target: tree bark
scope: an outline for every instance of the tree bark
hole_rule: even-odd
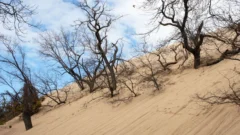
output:
[[[28,130],[32,128],[33,127],[32,124],[31,118],[31,114],[30,114],[27,112],[23,112],[23,119],[26,131],[27,130]]]
[[[227,58],[231,58],[230,57],[240,53],[240,48],[238,48],[234,50],[229,50],[227,49],[224,53],[223,52],[219,58],[211,62],[207,63],[207,66],[210,66],[218,63]]]
[[[114,89],[111,87],[110,86],[111,97],[114,97]]]
[[[194,58],[194,68],[197,69],[200,65],[201,64],[200,57],[200,51],[198,50],[196,50],[194,54],[193,52]]]

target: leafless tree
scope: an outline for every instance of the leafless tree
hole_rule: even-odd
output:
[[[82,72],[83,72],[81,67],[79,64],[81,63],[81,59],[85,51],[85,49],[83,45],[82,47],[79,41],[79,33],[75,31],[71,33],[72,32],[67,33],[62,29],[59,35],[55,32],[48,32],[40,35],[40,39],[38,40],[38,44],[39,42],[41,48],[39,52],[42,55],[53,60],[55,62],[60,65],[58,68],[63,69],[64,73],[68,73],[71,77],[73,77],[76,83],[78,84],[79,88],[83,90],[84,88]]]
[[[220,35],[217,36],[210,32],[215,31],[221,27],[213,24],[218,24],[219,22],[226,25],[226,22],[231,22],[231,25],[228,23],[227,27],[232,26],[235,28],[235,35],[233,39],[231,39],[231,45],[237,39],[239,31],[237,30],[239,22],[238,23],[239,14],[237,10],[232,10],[231,5],[238,9],[233,5],[239,4],[239,2],[235,0],[222,0],[218,1],[206,0],[199,1],[189,0],[146,0],[143,7],[154,12],[154,14],[151,23],[156,24],[147,34],[159,29],[159,27],[164,26],[169,26],[176,29],[175,35],[177,42],[181,42],[184,48],[191,53],[194,57],[194,68],[198,68],[201,63],[200,57],[201,48],[206,38],[211,38],[216,39],[225,43],[229,41],[224,40]],[[222,58],[228,55],[232,55],[238,53],[235,51],[237,50],[224,52]],[[219,3],[223,5],[219,8]],[[229,4],[231,6],[225,6]]]
[[[1,82],[8,86],[16,93],[18,93],[18,92],[12,83],[13,82],[12,78],[15,81],[19,81],[24,84],[23,85],[22,91],[22,95],[23,101],[22,99],[23,107],[23,118],[26,129],[27,130],[31,128],[32,128],[31,116],[34,110],[32,110],[33,106],[37,104],[38,100],[38,97],[36,89],[33,83],[32,84],[31,72],[26,63],[26,57],[24,50],[17,44],[15,44],[10,40],[7,39],[3,41],[5,49],[4,52],[1,53],[0,58],[1,67],[0,70],[2,74],[1,75]],[[10,82],[9,79],[6,78],[10,78]]]
[[[210,6],[210,1],[212,0],[195,1],[191,0],[147,0],[144,4],[148,9],[153,10],[154,10],[155,13],[152,19],[152,22],[157,24],[149,33],[156,30],[161,26],[170,26],[176,29],[176,35],[180,41],[177,42],[182,42],[183,48],[184,48],[190,52],[194,57],[194,68],[198,68],[201,62],[200,61],[200,56],[201,46],[203,43],[204,37],[204,33],[203,29],[204,25],[204,22],[207,22],[209,16],[208,15],[208,8],[205,8]]]
[[[211,31],[211,34],[206,34],[206,37],[210,38],[210,39],[219,41],[221,42],[217,44],[224,44],[230,46],[224,51],[217,50],[221,54],[219,58],[213,61],[208,63],[207,65],[212,65],[218,63],[223,60],[225,59],[229,59],[236,60],[240,61],[240,59],[236,59],[231,57],[233,56],[240,53],[240,13],[238,10],[234,10],[240,8],[240,2],[236,0],[227,0],[220,4],[218,8],[210,8],[210,14],[212,15],[213,23],[214,21],[213,26],[217,27],[218,29],[219,30]],[[214,43],[214,40],[213,42],[210,43]],[[227,8],[222,8],[225,7]]]
[[[120,83],[121,84],[119,89],[123,89],[124,88],[131,92],[135,98],[136,97],[139,95],[136,91],[135,89],[136,89],[137,84],[134,80],[132,76],[135,72],[136,74],[136,68],[134,64],[130,61],[123,61],[122,63],[118,65],[117,75],[118,83]]]
[[[28,19],[34,14],[34,10],[35,8],[31,6],[24,4],[25,3],[21,0],[7,0],[5,1],[0,1],[0,18],[1,22],[4,27],[5,28],[9,30],[14,30],[16,34],[16,35],[20,36],[23,31],[23,25],[25,24],[33,26],[34,25],[30,24]],[[1,34],[3,34],[2,32]]]
[[[143,77],[145,81],[149,81],[153,83],[155,88],[158,90],[161,90],[161,84],[159,84],[158,78],[157,76],[160,70],[159,70],[155,67],[154,66],[151,60],[151,54],[146,54],[143,56],[138,58],[141,64],[142,64],[142,69],[143,67],[144,71],[139,71],[140,76],[142,76]]]
[[[187,50],[185,49],[181,50],[181,51],[183,55],[184,59],[181,64],[180,64],[178,68],[179,68],[183,67],[185,63],[188,59],[189,58],[189,54]]]
[[[84,29],[79,30],[72,32],[67,32],[62,29],[60,33],[61,34],[58,34],[54,32],[50,32],[40,35],[41,39],[38,42],[41,46],[40,54],[48,58],[50,58],[54,61],[61,66],[57,68],[60,68],[64,70],[63,74],[64,72],[68,73],[71,77],[73,77],[75,81],[82,90],[84,89],[84,83],[85,85],[86,83],[89,88],[90,92],[93,92],[99,88],[98,84],[101,85],[101,83],[96,83],[97,79],[101,76],[104,71],[103,62],[103,58],[98,55],[97,55],[91,51],[91,43],[92,41],[90,37],[86,32]]]
[[[103,59],[101,58],[96,58],[98,57],[97,55],[89,58],[85,58],[87,59],[85,60],[82,59],[82,63],[81,61],[80,65],[82,68],[84,72],[85,76],[83,79],[83,83],[84,81],[89,87],[89,89],[90,93],[91,93],[102,87],[102,86],[104,82],[100,79],[99,78],[103,75],[104,69],[103,64],[102,66]]]
[[[132,77],[128,76],[129,77],[124,78],[119,81],[123,86],[122,88],[125,88],[131,92],[134,96],[135,97],[139,96],[138,95],[135,90],[136,84],[133,80]]]
[[[60,90],[61,86],[65,85],[63,84],[61,85],[62,82],[60,81],[62,76],[60,75],[55,71],[51,71],[51,73],[46,73],[39,75],[41,74],[37,74],[36,73],[35,78],[37,82],[36,85],[38,89],[37,88],[37,92],[44,96],[48,97],[49,98],[53,101],[58,105],[63,104],[65,104],[68,98],[69,89],[67,87]]]
[[[12,79],[6,79],[2,74],[6,75],[10,78],[10,76],[15,79],[17,79],[25,84],[22,90],[23,92],[22,96],[23,100],[22,105],[23,103],[23,118],[26,130],[32,128],[32,124],[31,119],[32,107],[29,111],[30,106],[34,105],[38,99],[37,94],[29,76],[29,70],[26,66],[25,59],[25,55],[23,51],[23,50],[16,46],[12,46],[7,43],[5,43],[9,41],[5,38],[3,33],[1,33],[1,40],[3,41],[2,45],[6,48],[5,52],[1,52],[0,57],[0,61],[1,65],[7,65],[10,67],[1,67],[1,77],[0,78],[2,83],[8,86],[13,90],[13,94],[11,94],[9,90],[6,94],[11,97],[14,97],[10,95],[18,95],[18,91],[13,87],[12,83]],[[6,1],[0,1],[0,15],[1,25],[6,29],[10,30],[14,30],[16,35],[20,37],[23,32],[23,27],[25,24],[33,26],[34,25],[30,24],[28,19],[33,15],[34,8],[29,6],[29,5],[24,4],[23,1],[19,0],[8,0]],[[14,71],[13,73],[9,70],[7,70],[11,67]],[[18,61],[18,57],[19,58],[23,61]],[[5,57],[6,55],[7,53],[9,57]]]
[[[222,90],[220,90],[220,94],[218,91],[218,93],[214,92],[215,93],[210,92],[204,95],[197,94],[196,97],[198,99],[201,101],[206,102],[212,105],[217,104],[234,104],[240,106],[240,89],[238,83],[234,82],[230,82],[232,81],[228,78],[226,78],[228,81],[229,85],[229,89],[224,91]],[[237,71],[239,77],[239,71]]]
[[[180,44],[165,46],[171,40],[166,40],[166,41],[161,43],[160,45],[156,45],[156,47],[153,47],[153,45],[149,45],[145,40],[142,46],[141,46],[135,49],[136,51],[140,51],[140,55],[141,53],[145,55],[146,54],[150,54],[154,56],[156,56],[157,60],[159,63],[161,67],[164,71],[170,70],[169,66],[177,64],[179,61],[179,57],[182,53],[183,56],[185,56],[183,52],[179,49],[181,44]],[[172,59],[174,60],[171,60]]]
[[[158,61],[163,68],[163,70],[170,70],[169,67],[170,66],[178,63],[178,55],[181,53],[177,52],[177,50],[179,46],[172,46],[168,48],[163,48],[165,49],[161,48],[156,51],[157,52],[152,52],[152,54],[156,55],[158,57]],[[170,55],[172,52],[174,55],[174,60],[170,62],[167,61],[166,56]]]
[[[117,62],[120,58],[121,54],[121,51],[119,47],[119,40],[115,41],[117,42],[112,42],[112,43],[108,41],[108,32],[111,27],[113,22],[117,20],[118,19],[114,17],[110,14],[110,10],[107,9],[106,4],[99,1],[95,1],[92,7],[90,4],[86,1],[88,0],[84,0],[84,1],[79,3],[79,7],[83,10],[87,18],[87,20],[83,21],[80,20],[76,21],[76,28],[79,30],[85,30],[83,38],[90,39],[92,40],[86,40],[90,43],[88,47],[91,51],[93,54],[97,55],[103,59],[103,64],[108,87],[111,93],[111,97],[115,96],[114,95],[114,92],[117,88],[117,84],[116,73],[114,67],[116,67]]]

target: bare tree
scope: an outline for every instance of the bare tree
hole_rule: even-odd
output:
[[[184,48],[190,52],[194,57],[194,68],[198,68],[201,62],[200,61],[200,57],[201,45],[203,44],[204,36],[203,28],[204,26],[204,22],[207,22],[209,16],[207,12],[208,12],[208,8],[211,4],[210,5],[211,0],[196,1],[190,0],[149,0],[144,3],[144,7],[148,7],[150,10],[154,10],[155,13],[152,19],[153,23],[157,22],[157,24],[152,30],[147,33],[150,33],[156,30],[161,26],[170,26],[176,29],[176,35],[180,41],[177,42],[182,42],[183,48]]]
[[[32,108],[31,109],[31,110],[28,109],[30,106],[35,105],[37,100],[38,100],[37,94],[34,88],[29,75],[29,69],[26,67],[25,62],[25,55],[22,49],[21,49],[16,46],[12,46],[7,43],[5,43],[9,41],[4,38],[4,34],[2,32],[1,35],[1,40],[3,40],[4,47],[6,48],[5,52],[1,52],[0,57],[0,61],[1,65],[6,65],[10,66],[7,68],[1,68],[2,73],[7,74],[9,78],[10,76],[14,78],[19,80],[24,83],[22,98],[23,98],[23,118],[26,130],[32,128],[31,118]],[[0,18],[2,26],[6,29],[10,30],[14,30],[16,35],[20,37],[23,32],[23,27],[25,24],[33,26],[34,25],[30,24],[28,19],[33,15],[33,11],[34,11],[33,7],[31,7],[25,4],[20,0],[7,0],[5,1],[0,1]],[[14,88],[12,84],[12,80],[11,78],[9,83],[9,80],[5,78],[1,75],[0,80],[1,78],[1,83],[2,83],[8,86],[13,90],[15,94],[11,94],[8,90],[7,94],[8,96],[13,97],[12,95],[17,95],[18,97],[18,92]],[[11,67],[14,71],[13,73],[9,70],[7,70]],[[18,57],[23,60],[22,61],[18,61]],[[6,52],[7,53],[9,57],[5,57]],[[18,101],[13,101],[16,102]]]
[[[58,105],[63,104],[65,104],[68,98],[68,94],[70,90],[66,87],[60,90],[60,87],[64,85],[64,84],[61,85],[62,82],[59,80],[61,80],[61,76],[55,71],[51,71],[51,75],[50,73],[46,73],[41,75],[35,75],[35,76],[37,83],[37,92],[44,96],[48,97],[49,98],[53,101]]]
[[[38,97],[36,89],[33,84],[31,79],[31,72],[26,63],[25,54],[24,50],[18,44],[14,44],[9,40],[4,40],[4,46],[6,50],[0,56],[1,69],[0,67],[1,73],[1,78],[0,78],[4,84],[10,87],[15,93],[19,93],[18,92],[12,83],[13,80],[7,81],[10,80],[5,78],[8,77],[12,79],[14,79],[14,81],[19,81],[23,83],[23,85],[22,92],[23,92],[22,96],[23,100],[22,99],[23,105],[23,118],[26,130],[32,128],[31,115],[33,114],[34,110],[32,110],[33,106],[35,106],[36,105],[38,101]]]
[[[198,68],[201,63],[200,58],[201,47],[203,44],[205,39],[209,38],[223,42],[224,44],[228,44],[232,46],[233,50],[226,50],[217,60],[210,63],[208,65],[216,64],[226,58],[230,58],[234,55],[239,53],[240,50],[237,44],[239,44],[239,10],[240,4],[238,0],[222,0],[218,1],[206,0],[199,1],[189,0],[148,0],[144,2],[144,7],[149,9],[147,10],[155,11],[151,22],[156,25],[146,34],[149,34],[162,26],[168,26],[172,27],[176,29],[175,35],[176,39],[171,41],[177,41],[182,43],[184,48],[191,53],[194,57],[194,68]],[[220,31],[224,32],[224,34],[220,34]],[[229,31],[231,31],[232,35],[229,35]],[[224,28],[224,30],[218,30]]]
[[[177,52],[177,50],[179,46],[179,45],[175,46],[172,46],[168,48],[161,48],[156,51],[157,52],[152,52],[152,54],[156,55],[158,58],[158,60],[157,60],[160,64],[162,66],[163,70],[170,70],[169,66],[173,65],[178,63],[178,55],[181,53]],[[168,62],[166,56],[170,55],[172,53],[174,54],[173,58],[174,60],[170,62]]]
[[[208,92],[207,94],[203,95],[197,94],[196,97],[198,99],[201,101],[206,102],[212,105],[217,104],[234,104],[240,106],[240,89],[238,84],[240,83],[234,82],[230,82],[232,81],[228,78],[226,78],[228,81],[229,85],[229,89],[224,91],[222,90],[220,90],[220,94],[218,91],[218,93],[214,92],[216,93]],[[236,71],[238,77],[240,75],[239,72],[240,71]]]
[[[138,95],[135,90],[136,84],[136,82],[135,84],[132,78],[132,77],[127,76],[129,77],[124,78],[119,81],[123,86],[122,88],[125,88],[131,92],[134,96],[135,97],[139,96]]]
[[[100,88],[103,84],[103,80],[102,82],[99,78],[103,75],[104,69],[103,64],[102,66],[103,59],[101,58],[96,58],[99,56],[96,56],[88,58],[85,60],[82,59],[82,63],[81,61],[80,65],[84,72],[85,76],[82,81],[86,83],[89,87],[90,94],[91,93],[95,91]]]
[[[116,67],[117,62],[120,58],[121,54],[121,52],[118,45],[119,40],[113,43],[109,43],[107,35],[108,35],[108,32],[111,27],[112,23],[116,20],[110,13],[105,4],[98,1],[94,2],[93,6],[89,6],[91,5],[87,2],[87,0],[82,1],[84,2],[80,2],[79,7],[85,12],[87,19],[86,21],[76,21],[76,26],[78,30],[86,30],[85,32],[85,36],[82,37],[88,37],[85,39],[92,39],[88,47],[94,54],[99,56],[103,59],[103,63],[107,81],[108,87],[111,93],[111,97],[115,96],[114,95],[114,91],[116,90],[117,86],[116,71],[115,73],[114,67]]]
[[[0,1],[0,18],[1,22],[4,27],[5,28],[9,30],[14,30],[16,34],[16,35],[20,36],[23,31],[23,25],[25,24],[33,26],[34,25],[30,24],[28,19],[34,14],[34,7],[32,7],[28,5],[24,4],[25,3],[21,0],[7,0],[5,1]]]
[[[214,41],[220,41],[221,42],[217,44],[223,44],[230,46],[224,51],[220,51],[218,48],[218,52],[221,54],[219,58],[213,61],[208,63],[207,65],[212,65],[218,63],[223,60],[225,59],[229,59],[236,60],[240,61],[240,59],[236,59],[231,57],[233,56],[240,53],[240,13],[238,10],[234,10],[240,8],[240,2],[236,0],[227,0],[223,3],[217,8],[210,7],[210,13],[212,16],[213,22],[214,20],[213,26],[220,28],[216,31],[214,31],[208,32],[212,34],[206,34],[205,36],[212,40],[215,40],[209,43],[213,43],[216,44]],[[222,8],[225,7],[227,8]]]
[[[40,35],[40,39],[38,41],[41,47],[40,52],[40,54],[46,57],[51,59],[56,62],[60,65],[59,68],[64,70],[63,74],[67,73],[72,77],[73,77],[76,83],[78,84],[79,88],[83,90],[84,88],[82,72],[83,72],[81,66],[79,65],[81,61],[81,59],[85,51],[85,49],[83,45],[82,47],[79,41],[79,33],[75,31],[75,32],[70,33],[65,32],[62,28],[60,34],[58,34],[54,32],[48,32],[44,34]]]
[[[122,63],[118,65],[117,75],[118,83],[122,84],[120,85],[120,89],[124,88],[131,92],[135,98],[136,97],[139,95],[136,91],[135,89],[136,89],[137,84],[134,80],[132,76],[135,72],[136,74],[136,68],[134,64],[130,61],[123,61]]]
[[[91,43],[92,41],[90,37],[86,32],[84,29],[82,29],[78,31],[71,32],[67,32],[62,29],[60,34],[58,34],[54,32],[49,32],[41,35],[40,34],[41,38],[38,42],[39,43],[41,47],[40,54],[48,58],[50,58],[55,62],[61,66],[57,67],[64,70],[63,74],[67,73],[72,77],[73,77],[75,81],[82,90],[84,89],[84,84],[87,84],[89,88],[90,92],[93,92],[99,88],[96,84],[97,79],[101,76],[104,71],[103,62],[103,58],[98,55],[97,55],[91,51]]]
[[[138,58],[141,64],[142,64],[142,69],[143,67],[144,71],[141,71],[139,72],[140,76],[141,76],[145,79],[143,80],[149,81],[153,83],[155,88],[158,90],[161,90],[161,83],[160,85],[158,79],[157,74],[158,74],[160,70],[156,70],[156,69],[153,64],[151,60],[151,56],[153,55],[149,54],[146,54],[143,56]]]

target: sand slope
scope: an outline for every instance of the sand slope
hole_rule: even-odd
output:
[[[25,132],[23,122],[19,122],[7,123],[12,125],[11,129],[2,127],[0,130],[0,135],[71,135],[127,135],[195,135],[238,135],[240,128],[240,111],[238,107],[233,105],[221,105],[209,106],[204,103],[198,101],[194,98],[196,93],[204,94],[209,91],[228,90],[228,81],[224,76],[231,78],[232,81],[237,81],[240,79],[232,70],[240,65],[238,61],[224,60],[224,61],[216,65],[209,67],[204,67],[197,70],[191,69],[187,69],[182,72],[176,73],[172,73],[168,76],[166,78],[163,91],[152,94],[147,91],[146,87],[142,87],[144,92],[139,96],[128,103],[122,103],[118,106],[116,106],[105,99],[93,101],[84,107],[84,103],[92,99],[92,95],[88,95],[79,100],[56,108],[48,112],[43,111],[36,115],[32,119],[34,127],[28,131]]]

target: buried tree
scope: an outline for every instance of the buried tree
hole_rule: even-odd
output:
[[[3,45],[2,49],[0,53],[0,65],[1,67],[0,72],[1,70],[0,82],[8,86],[13,90],[13,93],[7,91],[7,95],[14,99],[19,101],[15,101],[13,102],[23,103],[22,100],[19,96],[20,92],[21,91],[16,91],[16,89],[13,84],[13,80],[18,79],[16,80],[20,81],[29,86],[24,87],[23,91],[22,92],[25,96],[23,100],[24,100],[24,108],[29,106],[30,104],[32,108],[37,106],[33,105],[38,102],[32,102],[33,100],[32,99],[37,100],[37,94],[34,90],[29,77],[27,73],[29,69],[26,67],[25,62],[25,55],[22,51],[21,49],[14,45],[12,46],[8,43],[10,43],[9,39],[6,39],[4,34],[2,32],[1,35],[1,42]],[[14,30],[16,35],[20,38],[23,33],[23,29],[24,24],[27,24],[32,26],[34,26],[29,23],[28,22],[28,18],[32,16],[33,14],[33,8],[28,5],[24,4],[22,0],[7,0],[3,1],[0,1],[0,24],[5,28],[9,30]],[[23,114],[24,118],[26,118],[24,121],[27,130],[31,128],[32,128],[31,119],[31,112],[29,115],[29,109],[24,109],[26,113]],[[22,62],[18,61],[18,57],[22,58]],[[15,70],[14,71],[10,71],[10,67]],[[19,54],[16,55],[15,50],[16,52],[16,49]],[[19,97],[20,98],[13,98],[13,96]],[[27,91],[31,93],[26,94]],[[31,101],[30,102],[30,97],[32,98]],[[27,88],[25,87],[30,87],[31,88]],[[33,112],[35,111],[30,111]]]
[[[37,104],[39,100],[37,95],[37,91],[33,86],[31,83],[32,82],[26,82],[24,85],[23,89],[22,87],[23,93],[23,105],[22,116],[25,126],[26,130],[28,130],[32,128],[33,126],[32,127],[31,115],[32,115],[38,111],[38,107],[39,107],[41,106],[37,106]]]
[[[96,1],[91,7],[90,4],[86,1],[88,0],[84,0],[84,1],[80,3],[79,7],[84,11],[87,18],[87,20],[77,22],[76,27],[84,33],[83,37],[88,37],[85,39],[91,39],[90,41],[86,40],[89,44],[87,48],[91,50],[91,52],[99,58],[102,58],[103,62],[102,63],[104,68],[103,68],[105,72],[105,77],[107,81],[107,86],[110,91],[112,97],[114,96],[114,92],[117,88],[117,77],[116,72],[114,68],[117,64],[118,62],[121,58],[121,49],[119,49],[119,40],[113,43],[110,42],[108,38],[109,30],[112,26],[112,23],[116,21],[118,19],[111,15],[105,4],[98,1]]]
[[[235,22],[239,18],[239,14],[237,10],[230,10],[229,6],[224,5],[231,5],[232,1],[236,0],[218,0],[220,1],[204,0],[199,1],[197,0],[146,0],[143,7],[154,12],[151,22],[156,25],[146,34],[149,34],[163,26],[168,26],[173,28],[176,30],[174,34],[174,39],[171,38],[170,40],[182,43],[183,48],[184,48],[192,54],[194,58],[194,68],[198,68],[201,63],[201,46],[203,45],[204,39],[208,38],[212,38],[226,42],[225,40],[218,36],[217,36],[212,32],[217,30],[215,29],[222,28],[214,24],[219,23],[220,16],[225,19],[225,23],[226,22],[232,19],[230,18],[235,18]],[[220,9],[227,12],[219,12]],[[238,4],[240,3],[236,1],[234,5]],[[219,2],[221,6],[221,8],[219,8]],[[216,22],[217,18],[219,20]]]
[[[20,110],[23,114],[23,119],[25,126],[26,130],[28,130],[32,127],[31,116],[38,111],[41,105],[40,100],[39,102],[37,91],[32,82],[31,73],[30,69],[28,68],[26,63],[25,54],[23,50],[19,45],[11,43],[10,39],[6,41],[4,41],[4,50],[8,53],[2,53],[2,55],[0,55],[0,61],[1,65],[0,69],[1,75],[0,79],[0,83],[7,86],[12,90],[12,92],[8,91],[6,92],[10,98],[14,99],[20,106]],[[23,88],[19,90],[18,91],[16,87],[19,83],[23,83]],[[17,98],[12,98],[15,94]]]
[[[157,24],[152,30],[147,33],[150,33],[158,29],[159,27],[164,26],[170,26],[176,29],[175,38],[175,39],[170,38],[172,39],[169,40],[174,40],[182,43],[183,47],[184,48],[190,52],[194,57],[194,68],[198,68],[201,62],[200,61],[200,53],[201,49],[200,48],[203,43],[204,36],[203,35],[203,31],[204,21],[207,21],[207,16],[205,16],[205,14],[208,10],[208,8],[201,8],[204,7],[208,7],[210,4],[208,0],[201,1],[185,0],[151,0],[145,2],[145,6],[149,8],[149,10],[154,10],[155,12],[152,21]]]
[[[67,73],[74,78],[75,82],[83,89],[85,84],[89,87],[89,91],[93,92],[100,88],[104,83],[110,92],[112,97],[114,96],[114,92],[117,88],[117,77],[115,68],[118,62],[121,58],[121,50],[119,46],[119,40],[113,42],[109,41],[108,37],[109,33],[109,29],[112,27],[112,23],[118,19],[112,16],[104,3],[97,1],[90,4],[85,0],[80,2],[78,6],[82,9],[86,16],[86,20],[79,20],[75,21],[75,30],[71,32],[63,30],[58,34],[55,32],[47,32],[41,35],[40,34],[40,39],[38,42],[41,47],[40,53],[44,56],[53,60],[59,65],[59,69],[63,69],[63,73]]]

